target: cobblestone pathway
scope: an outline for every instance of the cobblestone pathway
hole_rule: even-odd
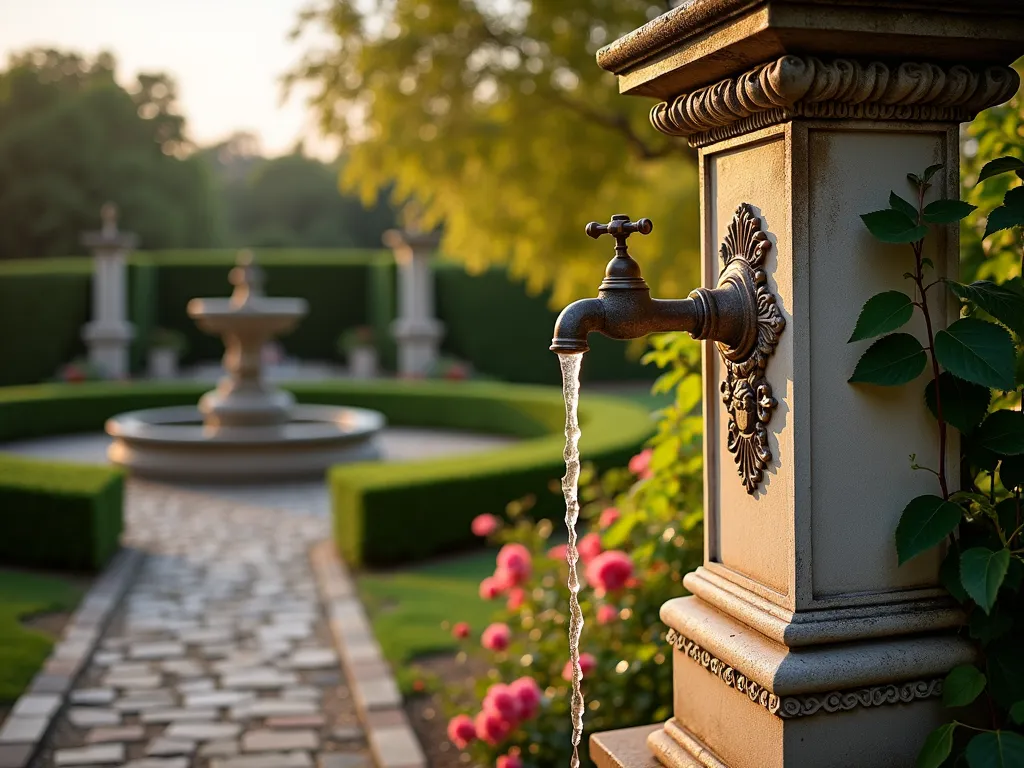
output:
[[[150,554],[100,644],[34,767],[69,766],[126,766],[140,768],[369,768],[372,763],[348,688],[340,673],[308,561],[309,544],[328,535],[327,519],[245,506],[226,499],[177,491],[164,486],[131,483],[126,504],[127,544]]]

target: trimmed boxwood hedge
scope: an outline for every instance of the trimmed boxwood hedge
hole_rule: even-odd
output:
[[[0,561],[7,565],[73,570],[100,570],[118,550],[123,521],[123,474],[119,469],[42,461],[0,454]]]
[[[333,503],[335,533],[339,549],[353,565],[394,563],[473,545],[468,526],[473,516],[483,512],[502,514],[507,503],[530,493],[536,495],[538,515],[561,517],[561,500],[547,489],[563,472],[564,408],[559,388],[476,382],[410,381],[334,381],[295,384],[288,387],[301,402],[369,407],[383,412],[391,425],[465,430],[511,435],[522,439],[515,445],[478,454],[412,462],[366,463],[336,466],[329,475]],[[0,388],[0,441],[101,429],[106,419],[125,410],[194,403],[206,386],[194,382],[177,384],[113,383],[54,384]],[[584,388],[580,409],[583,457],[602,467],[624,464],[652,434],[653,426],[646,409],[622,400],[588,394]]]

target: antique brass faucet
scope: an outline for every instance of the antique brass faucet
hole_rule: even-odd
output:
[[[746,491],[754,494],[771,459],[766,426],[777,403],[764,373],[785,324],[767,280],[763,265],[772,245],[749,204],[741,204],[737,209],[720,250],[722,268],[717,288],[697,288],[685,299],[653,299],[639,266],[628,252],[626,241],[631,233],[649,234],[654,226],[648,218],[632,222],[627,215],[616,214],[608,224],[589,223],[585,232],[594,239],[609,233],[615,240],[615,255],[608,264],[596,298],[582,299],[567,306],[558,316],[550,349],[559,354],[585,353],[589,348],[587,337],[593,331],[615,339],[634,339],[654,332],[685,331],[697,339],[715,340],[727,373],[720,389],[729,417],[729,450],[734,454]]]

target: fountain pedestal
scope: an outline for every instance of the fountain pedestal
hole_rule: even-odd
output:
[[[601,768],[659,764],[679,768],[770,768],[911,766],[927,734],[950,716],[941,703],[941,681],[952,667],[973,659],[973,645],[955,631],[963,618],[939,585],[940,552],[925,554],[899,567],[893,540],[905,502],[935,488],[932,474],[911,471],[907,455],[935,456],[935,424],[920,401],[928,376],[899,390],[850,385],[846,381],[869,342],[846,344],[865,299],[899,285],[907,266],[904,247],[878,244],[863,226],[858,214],[886,207],[889,190],[906,190],[905,173],[943,162],[930,195],[958,197],[959,123],[1014,94],[1019,78],[1007,65],[1024,52],[1024,7],[1011,0],[967,6],[946,0],[796,2],[792,0],[696,0],[651,22],[600,52],[599,64],[617,74],[622,92],[659,98],[651,119],[658,130],[687,139],[700,152],[703,284],[714,287],[720,272],[719,249],[739,204],[749,203],[772,244],[763,269],[787,324],[765,375],[779,403],[766,435],[771,455],[762,484],[750,494],[740,481],[730,447],[729,416],[719,390],[728,372],[714,347],[705,348],[705,564],[683,582],[693,596],[669,601],[661,611],[674,652],[673,718],[661,728],[593,736],[590,753]],[[939,227],[925,243],[939,279],[958,275],[958,231]],[[939,309],[948,321],[956,311],[951,301]]]
[[[188,313],[205,332],[222,336],[225,344],[224,365],[226,374],[215,389],[201,396],[198,408],[189,406],[150,409],[121,414],[107,422],[105,431],[115,439],[108,452],[110,460],[137,475],[159,479],[216,482],[252,482],[321,477],[332,464],[377,459],[380,455],[374,438],[384,426],[383,416],[376,411],[321,405],[296,405],[291,393],[272,387],[262,378],[261,353],[266,342],[293,329],[308,310],[304,299],[263,296],[263,274],[249,252],[242,252],[229,278],[236,288],[229,299],[195,299],[188,304]]]

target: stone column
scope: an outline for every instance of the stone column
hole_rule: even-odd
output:
[[[402,231],[389,229],[384,235],[384,243],[393,250],[398,266],[398,316],[392,326],[392,332],[398,347],[398,371],[400,376],[418,376],[427,373],[436,361],[440,342],[444,332],[444,325],[435,318],[434,286],[431,262],[439,242],[437,233],[426,233],[411,229]]]
[[[884,246],[869,235],[858,214],[886,207],[890,189],[909,195],[905,174],[944,163],[930,196],[958,197],[959,124],[1014,94],[1019,78],[1007,65],[1024,52],[1024,6],[1014,0],[968,4],[943,0],[797,2],[793,0],[696,0],[649,23],[600,52],[599,65],[617,74],[621,92],[659,98],[650,118],[658,131],[687,139],[699,152],[704,286],[715,286],[721,266],[718,253],[739,205],[749,204],[771,244],[764,269],[786,323],[765,374],[779,404],[766,428],[770,455],[762,480],[750,494],[738,479],[720,387],[726,372],[715,346],[704,347],[706,559],[683,583],[692,595],[667,602],[661,612],[674,652],[674,717],[659,727],[594,736],[590,752],[601,767],[646,765],[759,768],[912,766],[927,734],[950,715],[941,707],[941,680],[953,666],[973,659],[973,644],[955,631],[963,617],[939,585],[939,551],[898,566],[893,536],[903,507],[913,497],[934,490],[934,476],[910,470],[908,455],[934,456],[938,439],[920,396],[931,373],[903,389],[854,386],[846,382],[869,342],[846,344],[862,304],[873,294],[900,286],[908,264],[904,246]],[[936,227],[927,245],[939,278],[958,274],[958,231]],[[956,307],[949,301],[943,309],[948,322]]]
[[[135,331],[127,321],[126,286],[126,256],[137,243],[135,234],[119,232],[117,224],[117,207],[112,203],[107,203],[101,209],[102,227],[101,231],[86,233],[81,242],[93,252],[94,264],[92,288],[93,320],[83,328],[83,338],[87,345],[89,362],[110,378],[121,379],[129,376],[129,347]]]

